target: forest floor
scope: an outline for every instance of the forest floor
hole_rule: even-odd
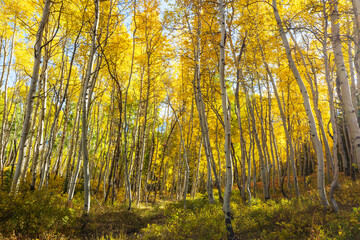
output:
[[[198,194],[195,199],[188,199],[185,210],[182,201],[159,200],[155,203],[141,203],[139,207],[134,206],[132,210],[128,212],[126,204],[116,200],[112,204],[110,199],[107,204],[101,204],[93,200],[90,214],[86,217],[82,217],[82,194],[79,190],[70,207],[65,204],[67,196],[56,194],[61,186],[60,180],[58,184],[50,185],[47,190],[33,192],[22,190],[17,198],[11,197],[6,191],[0,192],[0,239],[226,239],[226,232],[221,204],[217,201],[209,205],[206,194]],[[257,189],[258,197],[252,199],[251,204],[242,201],[239,191],[234,188],[232,199],[233,228],[237,239],[360,239],[360,180],[352,181],[349,177],[341,176],[340,180],[341,188],[337,191],[335,196],[341,210],[337,215],[330,208],[326,209],[320,206],[315,187],[316,181],[315,176],[308,176],[307,181],[309,190],[302,189],[302,197],[289,200],[284,198],[281,193],[272,190],[272,199],[264,202],[261,195],[261,188]],[[289,191],[285,188],[288,195]],[[304,188],[303,184],[299,185]]]

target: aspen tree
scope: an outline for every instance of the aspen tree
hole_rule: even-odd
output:
[[[359,168],[360,166],[360,132],[359,125],[355,110],[351,96],[349,81],[349,77],[346,69],[342,49],[342,45],[340,37],[339,23],[338,0],[330,0],[331,14],[330,13],[331,26],[331,30],[332,34],[331,41],[335,58],[336,71],[338,79],[339,79],[341,96],[342,97],[343,107],[345,111],[345,115],[346,125],[349,131],[350,143],[354,153],[353,157]]]
[[[348,163],[345,158],[345,154],[342,154],[343,151],[342,140],[336,121],[336,115],[334,103],[335,102],[334,97],[334,89],[333,84],[330,78],[330,73],[328,57],[327,49],[328,37],[328,18],[326,6],[326,2],[327,1],[323,0],[323,7],[322,11],[323,15],[324,39],[322,45],[323,58],[325,71],[325,78],[327,86],[329,100],[330,114],[330,119],[333,131],[333,158],[334,162],[333,175],[333,180],[331,184],[330,192],[329,193],[330,201],[332,205],[335,212],[339,211],[337,203],[334,197],[334,192],[337,188],[339,184],[338,181],[339,174],[338,153],[338,146],[344,162],[344,163]],[[345,171],[347,173],[347,165]],[[358,0],[354,0],[354,1],[358,2]]]
[[[215,201],[213,191],[213,182],[212,175],[211,171],[213,171],[217,188],[218,188],[219,200],[223,202],[223,199],[221,191],[220,182],[216,169],[209,133],[209,129],[208,118],[206,114],[206,110],[204,100],[203,92],[201,84],[202,77],[201,66],[202,62],[201,57],[201,53],[203,50],[201,33],[202,35],[202,12],[203,4],[202,0],[199,0],[194,3],[196,19],[196,28],[195,30],[196,34],[192,33],[192,28],[189,17],[187,12],[184,13],[189,33],[191,37],[191,41],[193,49],[194,65],[194,70],[193,87],[195,99],[199,120],[204,149],[207,162],[207,190],[209,202],[212,203]]]
[[[5,132],[6,127],[7,129],[7,122],[6,120],[10,111],[8,111],[8,89],[9,75],[11,70],[11,66],[13,58],[14,52],[15,37],[16,31],[16,18],[15,16],[14,22],[14,26],[12,35],[11,40],[11,45],[9,63],[8,61],[7,75],[5,79],[4,92],[3,100],[4,102],[2,117],[2,121],[0,131],[0,163],[1,179],[3,179],[4,161],[4,157],[6,149]],[[5,73],[5,65],[4,63],[2,75]],[[3,81],[0,82],[0,83],[0,89],[2,86]],[[6,55],[7,54],[4,54],[4,60]]]
[[[130,71],[129,75],[128,82],[125,92],[124,111],[124,118],[123,128],[124,136],[124,151],[123,151],[125,163],[125,170],[126,186],[128,201],[128,210],[132,209],[131,208],[132,198],[131,186],[130,177],[129,167],[128,154],[128,127],[127,106],[128,96],[130,85],[132,80],[134,64],[134,60],[136,43],[136,33],[137,29],[136,14],[136,0],[134,0],[133,3],[133,21],[134,29],[132,33],[132,51],[131,60]],[[131,156],[132,158],[132,154],[131,152]]]
[[[278,11],[276,0],[273,0],[272,3],[274,14],[277,24],[284,46],[289,65],[291,69],[298,84],[300,91],[302,95],[303,101],[309,123],[313,144],[316,152],[317,158],[318,167],[317,169],[318,173],[317,178],[317,187],[321,202],[324,207],[326,207],[329,205],[326,194],[325,190],[324,161],[324,157],[323,153],[322,146],[316,127],[316,125],[312,109],[310,104],[309,97],[308,93],[300,74],[291,55],[291,51],[281,18]]]
[[[226,161],[225,189],[223,207],[223,211],[225,215],[225,223],[228,234],[228,240],[236,239],[234,234],[232,225],[231,220],[231,213],[230,202],[232,190],[233,182],[233,174],[231,150],[231,128],[230,124],[231,118],[231,111],[228,99],[227,92],[227,88],[225,80],[225,41],[226,37],[225,6],[223,0],[219,0],[218,4],[219,6],[219,16],[221,37],[220,42],[220,47],[219,70],[219,78],[221,89],[221,94],[223,114],[225,137],[225,144],[224,149]]]
[[[353,26],[354,24],[354,35],[355,51],[354,64],[356,72],[357,85],[356,87],[358,95],[360,92],[360,0],[352,0],[353,9],[354,13],[354,21]],[[349,40],[350,42],[350,37]]]
[[[97,47],[97,34],[100,15],[100,5],[99,0],[94,0],[95,11],[94,16],[94,20],[93,25],[91,31],[91,46],[89,58],[87,64],[87,68],[84,80],[82,94],[82,111],[81,120],[82,126],[81,144],[82,150],[78,153],[82,152],[83,158],[84,185],[84,213],[88,215],[90,208],[90,173],[89,164],[88,141],[87,133],[88,131],[88,116],[90,108],[92,91],[91,78],[92,73],[93,75],[93,68],[94,58],[96,53]]]
[[[27,138],[30,128],[30,123],[32,111],[33,110],[34,94],[35,93],[39,75],[41,61],[41,57],[43,32],[46,24],[47,23],[50,10],[50,6],[51,2],[50,0],[46,0],[45,3],[38,31],[37,31],[35,44],[34,51],[34,62],[32,75],[30,84],[30,88],[27,97],[25,116],[23,124],[21,137],[19,145],[19,151],[15,174],[14,175],[11,187],[11,193],[16,195],[18,190],[20,177],[22,170],[23,161],[24,157],[24,151]]]

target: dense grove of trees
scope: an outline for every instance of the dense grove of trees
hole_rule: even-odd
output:
[[[84,214],[89,213],[92,201],[127,201],[129,210],[143,202],[154,202],[158,199],[171,197],[182,201],[186,209],[187,197],[194,197],[197,192],[206,192],[210,203],[214,202],[216,193],[222,203],[229,239],[234,239],[230,203],[232,188],[238,188],[244,201],[251,204],[251,199],[261,192],[264,200],[270,199],[273,192],[281,192],[284,198],[301,197],[300,185],[308,188],[307,175],[316,174],[319,200],[324,207],[331,207],[337,213],[336,190],[339,186],[339,171],[355,179],[360,163],[360,131],[359,127],[360,83],[360,0],[259,1],[245,0],[234,1],[176,0],[166,3],[159,0],[116,1],[112,0],[86,0],[34,1],[6,0],[0,2],[1,19],[0,30],[0,161],[1,189],[15,196],[21,191],[47,188],[52,179],[61,179],[64,193],[71,204],[77,186],[82,185],[84,197]],[[328,192],[325,185],[331,186]]]

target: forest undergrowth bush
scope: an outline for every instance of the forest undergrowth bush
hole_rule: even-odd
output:
[[[41,190],[42,191],[26,192],[21,192],[15,197],[9,195],[9,193],[3,192],[0,193],[0,238],[6,238],[12,236],[18,238],[29,238],[33,239],[38,238],[43,239],[52,238],[56,238],[60,239],[63,232],[74,224],[75,211],[70,208],[66,208],[64,202],[64,197],[49,191]]]
[[[155,204],[149,203],[141,203],[139,208],[134,208],[129,212],[125,203],[118,200],[99,205],[96,201],[92,200],[92,209],[86,220],[82,217],[82,191],[76,194],[71,208],[66,207],[66,196],[55,194],[51,187],[47,189],[32,192],[21,189],[19,195],[15,197],[10,196],[8,192],[0,192],[0,239],[128,239],[226,239],[226,230],[224,226],[224,217],[221,205],[218,200],[213,204],[208,203],[207,195],[199,193],[196,198],[187,200],[185,210],[183,206],[183,201],[159,201]],[[341,183],[341,188],[335,193],[340,209],[340,213],[336,215],[332,210],[321,207],[315,189],[304,192],[300,198],[285,199],[274,193],[272,199],[264,202],[261,194],[251,200],[251,204],[242,200],[239,191],[233,191],[231,206],[233,218],[232,224],[236,235],[239,239],[338,239],[342,240],[353,239],[360,239],[360,196],[359,181],[354,182],[349,179],[344,179]]]
[[[350,180],[345,180],[336,195],[336,197],[339,203],[341,212],[337,214],[330,209],[325,209],[321,207],[317,199],[315,190],[309,191],[300,198],[286,199],[275,199],[264,202],[258,198],[252,198],[251,205],[248,203],[244,204],[238,191],[234,191],[232,202],[233,220],[232,224],[236,235],[239,239],[343,239],[360,239],[360,208],[354,206],[360,206],[360,196],[359,181],[353,182]],[[182,202],[175,204],[171,204],[165,209],[167,221],[163,225],[155,224],[150,224],[144,229],[141,232],[137,239],[226,239],[226,231],[223,223],[224,218],[221,206],[218,202],[210,205],[204,196],[197,199],[188,201],[186,210],[182,208]]]

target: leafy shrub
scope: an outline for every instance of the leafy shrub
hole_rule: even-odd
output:
[[[10,196],[6,193],[2,192],[0,198],[0,232],[4,237],[14,234],[17,236],[28,238],[37,238],[44,237],[50,233],[54,233],[63,231],[65,227],[71,224],[74,219],[74,214],[72,209],[66,208],[64,202],[60,196],[46,191],[36,191],[32,192],[23,193],[15,197]]]
[[[175,204],[171,204],[165,208],[165,214],[168,220],[162,225],[154,224],[150,224],[144,229],[142,231],[138,237],[140,239],[218,239],[223,239],[226,234],[223,213],[220,205],[214,204],[211,205],[206,203],[203,199],[195,199],[187,202],[187,209],[181,208],[182,202]]]

